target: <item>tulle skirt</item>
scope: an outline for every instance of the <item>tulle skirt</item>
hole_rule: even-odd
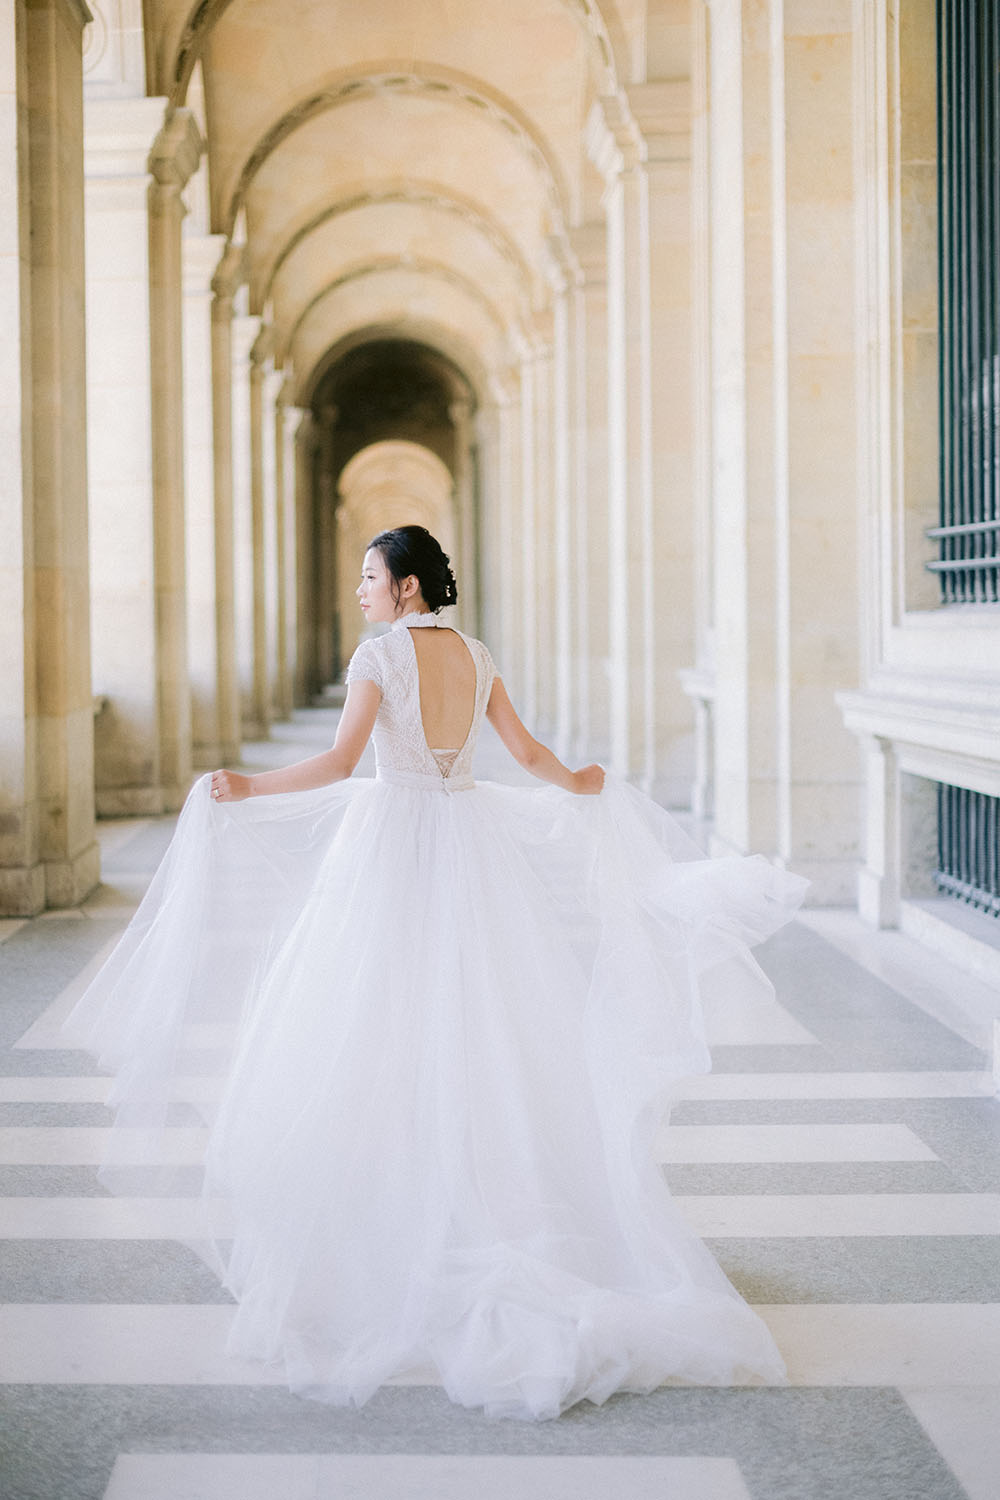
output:
[[[116,1192],[201,1193],[207,1216],[202,1251],[237,1299],[230,1352],[280,1364],[291,1389],[330,1403],[363,1402],[388,1378],[431,1365],[452,1400],[498,1415],[543,1418],[619,1391],[645,1392],[669,1380],[707,1384],[782,1380],[783,1364],[768,1332],[675,1211],[652,1149],[679,1080],[709,1067],[701,1010],[707,984],[753,992],[769,985],[747,950],[790,918],[806,885],[761,858],[706,860],[663,810],[610,774],[599,798],[484,783],[449,792],[436,782],[354,779],[312,792],[214,805],[206,777],[192,790],[168,853],[126,935],[66,1025],[115,1075],[116,1123],[102,1177]]]

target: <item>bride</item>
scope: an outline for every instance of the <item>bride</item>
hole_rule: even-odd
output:
[[[675,1211],[653,1153],[676,1084],[710,1066],[700,1010],[707,985],[751,993],[768,985],[747,950],[790,918],[806,884],[759,858],[706,860],[663,810],[596,764],[571,772],[519,721],[485,645],[448,626],[437,613],[458,596],[447,557],[425,529],[409,525],[377,535],[365,554],[358,596],[366,622],[392,628],[361,643],[348,667],[348,695],[333,748],[297,765],[250,776],[220,769],[193,787],[168,853],[127,933],[66,1024],[113,1071],[117,1119],[102,1179],[118,1192],[198,1192],[216,1220],[207,1253],[237,1302],[229,1352],[279,1364],[290,1389],[326,1402],[363,1404],[387,1379],[430,1368],[452,1400],[500,1416],[551,1418],[584,1398],[599,1403],[616,1391],[647,1392],[668,1380],[709,1384],[783,1379],[783,1364],[768,1332]],[[472,757],[484,716],[520,765],[550,785],[535,790],[473,780]],[[348,780],[373,732],[376,777]]]

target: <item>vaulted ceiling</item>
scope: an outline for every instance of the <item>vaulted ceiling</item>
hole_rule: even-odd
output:
[[[194,92],[204,96],[211,230],[244,245],[251,311],[266,316],[274,327],[276,354],[304,389],[330,349],[370,329],[373,336],[418,337],[444,350],[476,381],[509,358],[548,299],[551,261],[568,230],[594,214],[601,186],[583,148],[583,126],[595,97],[612,93],[643,72],[646,0],[408,0],[144,0],[148,89],[183,107]]]

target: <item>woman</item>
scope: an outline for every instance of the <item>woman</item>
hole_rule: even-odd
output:
[[[438,619],[457,594],[448,560],[428,532],[410,525],[377,535],[366,552],[358,595],[366,621],[393,627],[359,646],[349,666],[347,700],[333,749],[288,768],[251,776],[219,770],[193,788],[168,855],[124,940],[68,1023],[117,1071],[118,1145],[104,1178],[131,1192],[169,1181],[170,1164],[204,1173],[204,1201],[229,1216],[215,1248],[216,1264],[237,1301],[230,1352],[280,1362],[290,1388],[325,1401],[362,1403],[390,1377],[430,1365],[453,1400],[498,1415],[542,1418],[619,1391],[647,1391],[671,1378],[699,1384],[782,1378],[782,1363],[767,1331],[674,1211],[652,1151],[675,1082],[710,1065],[699,1013],[704,977],[767,986],[746,949],[789,918],[806,884],[757,858],[706,861],[662,810],[596,765],[572,773],[520,723],[486,648]],[[471,758],[485,716],[518,762],[551,787],[531,790],[473,781]],[[348,781],[374,730],[377,776]],[[208,1136],[181,1129],[196,1117]]]

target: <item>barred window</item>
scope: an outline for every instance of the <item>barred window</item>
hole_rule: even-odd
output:
[[[1000,600],[1000,275],[1000,0],[937,0],[940,395],[940,524],[927,534],[940,541],[940,558],[927,566],[940,574],[944,603],[994,603]]]

